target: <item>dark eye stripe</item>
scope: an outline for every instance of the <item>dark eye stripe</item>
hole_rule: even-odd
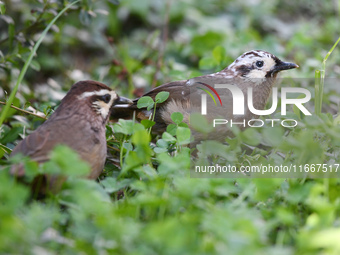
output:
[[[111,99],[111,95],[110,94],[106,94],[102,96],[101,95],[100,100],[101,100],[106,103],[109,103]]]
[[[246,75],[250,72],[252,68],[245,65],[240,65],[242,66],[237,66],[236,68],[236,72],[240,74],[241,76],[245,76]]]

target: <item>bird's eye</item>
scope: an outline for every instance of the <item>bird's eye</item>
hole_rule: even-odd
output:
[[[257,61],[256,64],[256,66],[260,68],[263,67],[264,63],[263,61]]]
[[[110,94],[106,94],[102,96],[101,95],[100,100],[101,100],[106,103],[109,103],[111,99],[111,95]]]

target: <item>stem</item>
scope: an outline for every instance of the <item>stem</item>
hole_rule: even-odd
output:
[[[154,113],[153,111],[152,121],[154,121],[156,109],[156,106],[157,102],[155,102],[154,107]]]
[[[154,121],[155,118],[156,106],[157,103],[155,101],[153,110],[152,119],[150,120]],[[150,135],[152,128],[151,126],[148,130],[149,135]]]
[[[335,48],[340,41],[340,36],[338,39],[331,49],[326,55],[323,61],[323,70],[325,70],[326,62],[328,58],[332,53]]]
[[[315,73],[315,113],[318,115],[320,115],[321,111],[322,99],[320,99],[320,95],[321,87],[320,89],[321,83],[320,84],[321,76],[320,70],[316,70]]]
[[[120,151],[120,163],[122,169],[123,166],[123,145],[126,139],[126,135],[124,135],[124,138],[121,144]]]
[[[325,76],[326,62],[329,57],[332,53],[335,48],[340,41],[340,36],[338,39],[327,54],[323,60],[322,65],[322,69],[320,70],[316,70],[315,73],[315,112],[317,115],[321,114],[322,103],[323,95],[324,82]]]
[[[46,116],[41,116],[28,111],[24,110],[13,105],[10,105],[10,107],[14,109],[25,113],[28,114],[32,115],[36,117],[43,118],[41,119],[47,120]],[[6,105],[6,103],[1,101],[0,100],[0,104],[5,105]]]
[[[107,144],[107,148],[117,151],[121,151],[120,150],[112,146],[108,145]]]
[[[5,119],[9,109],[14,99],[19,87],[34,56],[41,43],[45,37],[47,33],[52,26],[62,14],[72,6],[80,1],[81,0],[76,0],[68,5],[61,11],[58,14],[48,25],[45,29],[36,43],[33,48],[20,73],[16,84],[12,92],[11,93],[9,98],[0,116],[0,127]]]

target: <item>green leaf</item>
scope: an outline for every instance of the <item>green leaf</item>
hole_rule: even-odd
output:
[[[134,127],[134,122],[130,120],[128,120],[120,119],[119,122],[113,125],[113,131],[116,133],[121,133],[127,135],[129,135],[133,133]]]
[[[108,177],[101,181],[100,183],[103,185],[106,192],[111,193],[116,192],[126,187],[131,183],[132,183],[132,180],[128,179],[124,179],[118,182],[116,178]]]
[[[171,119],[172,119],[174,123],[179,124],[183,121],[183,115],[179,112],[174,112],[173,114],[172,112]]]
[[[6,119],[10,118],[12,116],[17,113],[17,110],[13,108],[10,108],[7,114]],[[20,105],[20,100],[16,97],[15,97],[12,104],[13,104],[13,106],[19,107]]]
[[[190,129],[188,128],[178,127],[176,132],[177,140],[179,145],[189,144],[190,143],[191,133]]]
[[[4,153],[10,154],[11,153],[11,149],[7,147],[4,145],[0,144],[0,158],[1,158],[6,154]]]
[[[261,137],[260,133],[255,130],[255,128],[249,128],[242,132],[241,131],[240,136],[244,142],[248,144],[253,146],[257,146],[261,141]]]
[[[155,125],[155,122],[148,119],[145,119],[141,121],[141,123],[146,129],[151,127]]]
[[[145,162],[144,158],[139,157],[139,156],[136,151],[130,151],[128,155],[128,156],[125,157],[125,159],[123,167],[121,170],[120,174],[121,176],[125,174],[127,172],[141,164],[145,163],[144,160]]]
[[[220,156],[232,162],[232,161],[236,160],[236,156],[234,151],[230,151],[229,148],[229,146],[213,140],[209,140],[205,141],[202,141],[197,147],[201,154],[201,156],[206,156],[210,155],[215,156]]]
[[[181,123],[179,123],[178,126],[182,127],[189,128],[188,124],[183,122]]]
[[[39,175],[39,166],[38,162],[30,160],[24,160],[25,176],[27,176],[33,179],[38,173]]]
[[[145,174],[149,177],[156,177],[158,174],[154,168],[153,168],[149,165],[145,165],[142,167],[144,174]]]
[[[64,174],[68,176],[86,176],[90,171],[91,170],[89,164],[81,159],[78,154],[77,152],[67,146],[63,145],[57,145],[52,151],[50,154],[50,160],[49,164],[53,163],[60,168],[62,174]]]
[[[137,105],[137,106],[139,109],[144,108],[148,108],[149,111],[154,105],[154,102],[152,98],[148,96],[143,96],[145,97],[142,97],[138,100]]]
[[[156,145],[157,143],[157,146],[164,148],[166,148],[170,145],[165,141],[166,140],[161,139],[157,140]]]
[[[214,60],[216,59],[210,58],[202,58],[199,62],[199,68],[205,70],[209,70],[214,69],[217,65],[216,61]]]
[[[11,128],[5,127],[3,128],[4,132],[1,136],[0,142],[3,144],[6,144],[14,141],[19,138],[19,134],[23,132],[23,128],[21,127],[14,127],[10,129]]]
[[[170,94],[169,92],[163,91],[161,92],[160,92],[156,95],[155,99],[156,103],[162,103],[167,100]]]
[[[262,134],[264,138],[265,142],[272,146],[278,146],[283,142],[284,136],[284,131],[282,127],[280,126],[276,126],[278,127],[269,127],[262,131]]]
[[[215,60],[218,64],[221,64],[223,61],[225,57],[226,53],[225,48],[221,46],[218,46],[214,48],[213,52],[213,56]]]
[[[256,198],[260,200],[265,200],[273,196],[273,194],[284,180],[285,179],[279,178],[254,178],[253,181],[256,187]]]
[[[163,139],[159,139],[156,143],[156,145],[159,147],[155,147],[154,150],[155,153],[161,153],[166,152],[168,151],[169,143]]]
[[[149,133],[145,130],[139,130],[135,132],[134,133],[131,139],[132,143],[136,145],[149,145],[150,140],[150,136]]]
[[[145,130],[144,126],[142,124],[138,123],[134,123],[133,129],[133,133],[134,132],[142,130]]]
[[[214,128],[212,124],[209,124],[206,118],[200,114],[198,113],[194,113],[190,115],[190,124],[192,128],[201,133],[208,134],[206,133],[212,132]]]
[[[153,149],[155,153],[163,153],[168,151],[168,149],[166,148],[156,147]]]
[[[35,60],[32,60],[30,64],[30,66],[33,70],[38,71],[40,71],[41,68],[39,62]]]
[[[175,136],[174,138],[171,134],[167,133],[169,132],[164,132],[162,135],[162,139],[165,141],[172,143],[176,142]]]
[[[177,126],[176,124],[169,124],[167,127],[166,131],[170,134],[174,136],[176,134]]]
[[[197,55],[201,56],[206,53],[207,49],[214,49],[217,45],[222,45],[225,37],[219,32],[217,32],[209,30],[210,31],[203,34],[199,33],[194,35],[194,36],[191,41],[190,45],[192,48],[192,52]]]
[[[13,229],[14,226],[18,227],[22,222],[17,220],[13,215],[20,209],[25,205],[27,205],[27,199],[29,196],[29,188],[19,185],[15,182],[13,180],[6,171],[0,171],[0,200],[1,198],[0,208],[2,220],[2,225],[1,229],[2,233],[2,236],[4,236],[3,231],[4,231],[3,226],[6,230],[6,225],[8,230]],[[7,215],[11,215],[7,224],[3,224],[4,216],[6,217]],[[15,232],[11,232],[12,236],[13,234]],[[10,231],[7,232],[10,233]]]
[[[123,144],[123,148],[127,150],[128,151],[134,150],[133,149],[133,147],[131,143],[129,142],[124,142]]]
[[[43,111],[46,117],[47,116],[52,112],[52,110],[51,106],[48,106],[44,108]]]

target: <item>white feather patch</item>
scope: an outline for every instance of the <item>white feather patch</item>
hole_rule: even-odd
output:
[[[111,94],[112,91],[105,89],[104,89],[97,91],[85,92],[81,94],[81,95],[77,98],[82,99],[95,95],[101,96],[107,94]]]
[[[116,95],[115,91],[112,91],[105,89],[104,89],[97,91],[85,92],[78,97],[80,99],[82,99],[90,97],[94,95],[101,96],[105,96],[103,95],[110,94],[111,96],[110,102],[106,103],[104,101],[98,100],[93,102],[92,107],[96,110],[97,114],[101,115],[105,120],[110,111],[112,105],[114,101],[117,97],[117,93]]]
[[[255,60],[253,61],[262,60],[264,63],[263,68],[257,69],[256,68],[250,71],[245,77],[249,79],[254,79],[254,82],[257,83],[262,83],[264,80],[267,73],[274,68],[276,64],[273,58],[255,58]]]
[[[108,116],[110,109],[110,105],[102,101],[96,101],[94,102],[93,103],[93,108],[96,110],[97,114],[101,115],[104,119]]]

